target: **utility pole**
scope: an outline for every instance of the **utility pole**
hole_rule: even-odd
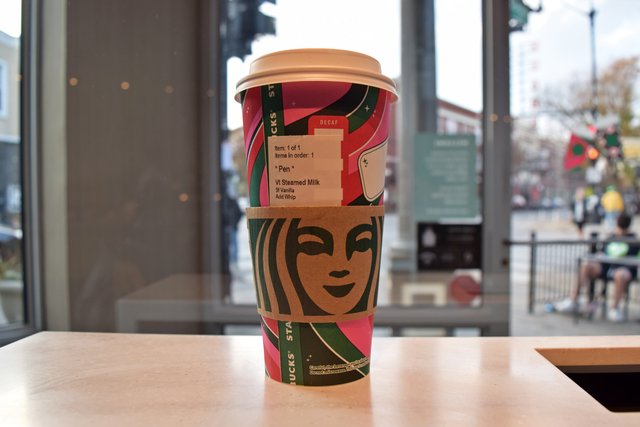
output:
[[[413,214],[414,181],[413,172],[413,147],[415,136],[421,132],[437,133],[437,112],[435,46],[435,15],[434,0],[403,0],[401,4],[402,12],[402,80],[400,86],[400,105],[402,121],[401,132],[398,149],[400,161],[397,168],[398,180],[398,218],[399,222],[398,237],[392,249],[392,269],[396,271],[405,271],[410,272],[416,270],[416,226]]]
[[[591,111],[594,124],[597,121],[598,109],[597,80],[596,53],[595,34],[595,23],[596,11],[592,0],[590,10],[587,12],[578,8],[568,4],[563,4],[567,8],[582,15],[586,15],[589,19],[590,27],[591,59],[591,82],[592,88]]]
[[[592,2],[591,8],[588,15],[590,22],[591,47],[592,83],[592,112],[594,123],[596,122],[598,113],[598,104],[597,81],[596,53],[595,38],[595,21],[596,11],[594,7]]]

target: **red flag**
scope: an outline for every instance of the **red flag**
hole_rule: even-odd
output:
[[[579,137],[572,132],[571,135],[564,161],[564,168],[567,170],[583,167],[586,162],[587,158],[587,154],[588,144],[585,140]]]

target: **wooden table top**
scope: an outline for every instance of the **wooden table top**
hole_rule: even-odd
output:
[[[261,337],[42,332],[0,349],[0,426],[38,425],[53,426],[159,426],[164,425],[249,426],[265,425],[288,426],[332,425],[339,426],[481,425],[640,425],[640,413],[611,413],[575,384],[548,360],[560,365],[617,365],[640,364],[640,337],[466,338],[374,338],[371,371],[367,378],[348,384],[325,387],[287,386],[264,377]]]

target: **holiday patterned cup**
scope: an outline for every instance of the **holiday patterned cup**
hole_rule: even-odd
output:
[[[324,282],[315,283],[316,299],[323,295],[329,299],[325,303],[335,308],[347,300],[340,294],[359,281],[344,281],[342,275],[356,271],[375,272],[375,286],[370,288],[371,304],[366,311],[339,313],[330,309],[321,317],[271,311],[265,304],[276,306],[290,296],[295,302],[293,285],[283,287],[279,268],[286,264],[283,235],[292,235],[292,223],[305,223],[304,230],[325,228],[341,223],[337,218],[362,217],[362,208],[376,210],[364,213],[361,228],[371,223],[377,224],[361,239],[370,240],[382,238],[382,212],[387,144],[389,133],[390,104],[397,99],[394,82],[381,74],[379,62],[368,56],[349,51],[320,49],[301,49],[271,53],[252,62],[249,75],[238,82],[236,98],[242,105],[247,175],[251,208],[247,212],[252,250],[258,307],[261,316],[267,375],[278,381],[301,385],[328,385],[349,382],[368,374],[374,311],[379,271],[380,251],[371,249],[374,254],[352,269],[322,264],[334,275]],[[311,239],[307,241],[289,241],[289,246],[309,247],[309,251],[334,252],[348,238],[349,229],[335,232],[331,238],[297,233],[296,239]],[[304,268],[294,273],[295,280],[283,281],[290,284],[311,282],[317,270]],[[314,208],[341,207],[338,211],[306,210]],[[327,224],[318,217],[317,211],[329,215]],[[297,217],[290,217],[293,207],[301,207]],[[295,260],[304,258],[304,252],[298,252]],[[299,273],[307,278],[300,281]]]
[[[267,375],[276,380],[293,384],[314,385],[340,384],[361,378],[368,374],[374,311],[376,306],[384,210],[383,206],[355,206],[351,207],[271,207],[247,209],[247,214],[258,311],[261,316]]]
[[[380,74],[380,66],[373,58],[352,52],[335,50],[308,49],[278,52],[260,58],[252,64],[251,74],[239,82],[236,98],[242,103],[250,206],[328,206],[381,205],[384,185],[387,142],[389,135],[390,104],[397,99],[393,82]]]

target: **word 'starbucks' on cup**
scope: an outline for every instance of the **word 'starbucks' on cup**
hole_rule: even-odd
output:
[[[242,105],[250,205],[247,214],[258,308],[261,317],[267,376],[277,381],[301,385],[331,385],[353,381],[368,375],[379,272],[383,217],[383,198],[390,106],[397,98],[394,82],[381,74],[380,63],[368,56],[348,51],[321,49],[302,49],[271,53],[251,63],[250,74],[238,82],[236,98]]]

